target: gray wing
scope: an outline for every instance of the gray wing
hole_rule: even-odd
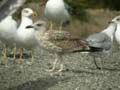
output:
[[[23,6],[23,3],[27,0],[0,0],[0,21],[4,18],[9,15],[12,15],[22,4]]]
[[[100,48],[106,50],[107,50],[111,49],[112,41],[111,43],[111,38],[107,35],[104,33],[98,33],[96,34],[91,35],[85,40],[87,41],[89,46],[92,47]]]

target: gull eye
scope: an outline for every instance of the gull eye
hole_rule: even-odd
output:
[[[120,21],[120,18],[117,18],[117,21]]]
[[[42,24],[37,24],[37,26],[42,26]]]
[[[30,12],[28,10],[24,10],[25,14],[26,13]]]

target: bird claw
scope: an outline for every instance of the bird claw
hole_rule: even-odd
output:
[[[50,72],[54,72],[55,69],[47,69],[44,71]]]
[[[16,60],[16,63],[19,64],[23,64],[24,60],[22,59],[18,60]]]
[[[58,71],[51,72],[50,75],[52,76],[56,75],[61,76],[63,76],[63,69],[59,69]]]
[[[3,62],[2,60],[0,64],[3,65],[7,65],[8,61],[7,60],[3,60]]]
[[[57,72],[59,71],[50,73],[50,76],[63,76],[63,72]]]
[[[31,66],[32,64],[33,66],[33,62],[26,62],[26,64]]]

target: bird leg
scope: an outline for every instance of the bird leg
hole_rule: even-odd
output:
[[[52,73],[55,75],[60,75],[61,77],[64,66],[63,64],[60,64],[60,69],[56,72]]]
[[[3,56],[6,60],[7,56],[7,48],[5,44],[4,43],[4,48],[2,54],[3,52]]]
[[[64,65],[62,64],[60,64],[60,70],[59,68],[58,73],[62,72],[64,67]]]
[[[23,63],[23,48],[20,48],[19,51],[20,55],[19,59],[20,59],[18,63],[21,63],[19,64]]]
[[[59,30],[61,31],[62,29],[62,22],[60,22]]]
[[[60,65],[60,69],[52,74],[56,75],[60,75],[61,77],[62,73],[63,69],[64,69],[64,64],[63,66],[62,59],[63,59],[61,55],[59,55],[60,62],[61,64]]]
[[[47,71],[52,72],[55,70],[58,59],[58,55],[56,53],[55,55],[56,57],[54,62],[53,63],[52,69],[47,70]]]
[[[103,70],[103,63],[104,63],[102,59],[102,57],[100,57],[101,61],[101,68],[99,69]]]
[[[50,21],[50,28],[48,29],[53,30],[53,21]]]
[[[5,44],[4,43],[4,48],[2,54],[3,52],[4,64],[8,63],[7,62],[7,48]]]
[[[61,63],[62,61],[62,57],[63,56],[59,55],[60,62],[61,64],[60,65],[60,69],[51,73],[52,77],[54,75],[60,75],[61,77],[63,69],[63,64]]]
[[[24,58],[23,57],[23,48],[20,48],[20,59]]]
[[[16,55],[17,51],[16,53],[17,50],[16,45],[15,43],[13,50],[13,58],[16,59]]]
[[[29,64],[33,64],[34,60],[34,50],[32,48],[30,52],[31,52],[31,63]]]
[[[98,66],[96,60],[95,56],[93,56],[95,67],[96,65],[96,68],[100,70],[102,68]]]

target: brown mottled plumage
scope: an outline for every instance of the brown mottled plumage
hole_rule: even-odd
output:
[[[46,32],[45,32],[42,38],[42,41],[41,38],[39,38],[41,34],[40,35],[37,31],[36,36],[39,41],[40,45],[49,51],[53,51],[57,53],[67,53],[76,51],[76,50],[80,52],[80,51],[87,50],[90,48],[88,47],[86,42],[76,37],[72,37],[70,33],[65,31],[58,31],[54,30],[50,30]],[[48,45],[45,45],[46,44]]]

